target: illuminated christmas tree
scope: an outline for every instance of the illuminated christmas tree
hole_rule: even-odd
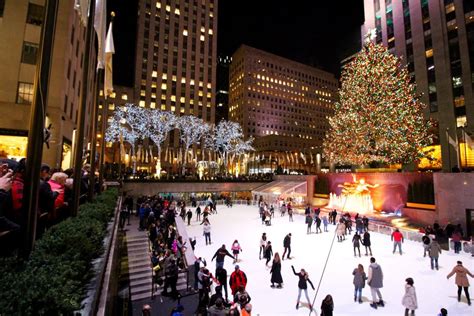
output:
[[[339,91],[339,100],[335,105],[335,115],[329,118],[330,129],[325,138],[324,151],[327,160],[335,163],[361,165],[377,162],[390,164],[399,163],[406,164],[421,158],[423,147],[432,143],[432,136],[430,132],[431,122],[424,119],[423,112],[425,105],[421,103],[415,91],[415,85],[410,80],[406,67],[402,65],[400,59],[393,55],[383,46],[368,42],[361,52],[342,71],[342,86]]]

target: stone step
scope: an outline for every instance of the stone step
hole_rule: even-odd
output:
[[[148,245],[148,238],[143,238],[145,239],[128,240],[127,241],[127,245]]]
[[[130,236],[126,237],[127,242],[132,242],[139,241],[143,240],[144,241],[148,240],[148,235],[145,233],[142,234],[134,236]]]
[[[134,269],[138,268],[143,267],[151,268],[151,265],[149,261],[145,260],[140,260],[142,261],[135,261],[128,264],[129,268],[130,269]]]
[[[149,271],[147,271],[139,273],[129,274],[129,278],[130,282],[137,280],[143,279],[147,279],[151,280],[152,276],[151,270]]]
[[[151,291],[147,293],[133,294],[131,295],[131,299],[132,301],[136,301],[144,299],[150,299],[151,297]]]
[[[141,248],[143,247],[137,248],[131,248],[129,246],[127,250],[129,255],[132,254],[132,255],[135,254],[142,253],[146,255],[148,255],[149,252],[147,248]]]
[[[151,267],[149,266],[138,266],[136,267],[129,267],[129,274],[132,275],[136,274],[137,273],[148,272],[149,270],[151,274]]]
[[[150,263],[150,259],[149,256],[145,257],[142,257],[135,256],[128,258],[128,260],[127,261],[129,265],[132,265],[138,263],[146,262],[148,264]]]
[[[137,286],[131,287],[131,291],[130,291],[132,295],[134,294],[147,293],[145,292],[151,293],[152,288],[151,287],[151,282],[148,284],[143,284],[139,286]]]
[[[149,278],[138,279],[132,280],[130,282],[130,287],[140,286],[142,285],[149,284],[151,288],[151,286],[152,282],[151,277]]]

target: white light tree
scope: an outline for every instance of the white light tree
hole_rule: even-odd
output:
[[[235,122],[222,120],[214,129],[214,142],[212,145],[209,141],[207,145],[218,153],[221,159],[222,166],[224,167],[226,175],[228,171],[227,166],[229,155],[234,149],[235,144],[236,144],[243,140],[244,135],[241,126]]]
[[[240,166],[240,160],[241,156],[251,151],[255,150],[252,145],[253,141],[254,141],[253,137],[248,138],[250,139],[244,140],[241,138],[235,139],[235,140],[231,142],[231,147],[229,152],[230,154],[230,165],[232,166],[234,163],[236,157],[238,162],[237,165]],[[239,176],[239,167],[238,169],[236,165],[235,169],[235,176]]]
[[[182,116],[177,119],[176,126],[180,131],[180,138],[183,144],[184,148],[184,158],[182,162],[182,174],[185,175],[188,153],[189,148],[194,144],[197,144],[209,130],[209,125],[199,118],[195,116]]]
[[[133,168],[133,174],[136,174],[136,154],[135,147],[138,140],[147,137],[147,128],[149,124],[149,113],[147,109],[139,107],[133,104],[126,104],[125,106],[116,108],[112,122],[110,122],[106,132],[106,141],[124,141],[130,144],[132,154]]]
[[[167,111],[155,110],[150,110],[149,121],[148,119],[149,125],[147,129],[147,135],[153,142],[157,147],[158,152],[158,156],[156,166],[156,174],[159,178],[161,174],[161,156],[162,144],[166,139],[170,131],[174,129],[176,125],[178,118],[172,113]]]

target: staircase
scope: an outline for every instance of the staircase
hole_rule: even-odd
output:
[[[128,263],[130,286],[131,300],[134,301],[152,297],[151,296],[152,286],[152,270],[150,260],[148,237],[145,231],[138,231],[136,227],[138,226],[138,220],[131,220],[131,226],[127,227],[129,229],[126,233],[126,237],[128,258]]]

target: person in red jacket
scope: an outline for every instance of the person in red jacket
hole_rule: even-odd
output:
[[[392,234],[391,236],[391,240],[395,243],[394,244],[393,252],[394,254],[398,245],[400,255],[402,255],[402,250],[401,245],[404,241],[404,238],[402,234],[399,230],[400,229],[396,229]]]
[[[247,282],[247,278],[245,273],[241,270],[240,271],[239,265],[235,265],[235,271],[231,274],[229,282],[232,292],[233,297],[238,290],[241,285],[245,289]]]

